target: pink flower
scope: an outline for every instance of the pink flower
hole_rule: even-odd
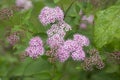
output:
[[[47,32],[48,38],[47,42],[51,48],[57,47],[63,44],[64,40],[64,37],[67,31],[71,30],[71,26],[66,23],[67,22],[62,21],[61,23],[61,21],[56,24],[53,24],[49,30]]]
[[[60,10],[62,9],[58,7],[52,8],[48,7],[44,7],[41,11],[41,13],[39,15],[39,19],[42,24],[45,25],[52,23],[54,23],[56,21],[62,21],[64,18],[64,14],[62,10]]]
[[[7,41],[11,44],[10,45],[14,46],[20,39],[20,37],[15,34],[11,34],[11,35],[7,37]]]
[[[74,40],[78,42],[79,45],[84,46],[88,46],[89,44],[89,39],[88,38],[84,36],[79,34],[75,34],[74,36]]]
[[[33,7],[33,6],[31,1],[27,1],[25,5],[24,6],[24,10],[28,10]]]
[[[72,30],[70,25],[68,24],[64,21],[61,21],[57,24],[59,25],[61,29],[65,30],[66,32]]]
[[[70,56],[69,52],[68,52],[63,48],[59,48],[56,55],[58,60],[61,62],[65,62],[69,57]]]
[[[94,20],[94,15],[90,15],[88,18],[86,15],[84,15],[81,20],[86,21],[90,24],[92,24]]]
[[[85,53],[81,47],[80,49],[79,49],[74,52],[73,52],[71,56],[73,60],[78,60],[76,61],[84,60],[85,56]]]
[[[83,48],[78,42],[80,41],[72,40],[68,40],[66,41],[65,41],[63,45],[62,45],[58,48],[58,52],[56,54],[57,57],[60,62],[64,62],[65,61],[71,56],[73,60],[78,60],[76,61],[84,60],[85,56],[85,51],[84,53]]]
[[[20,7],[23,7],[26,1],[27,0],[16,0],[16,5]]]
[[[16,6],[23,8],[23,10],[27,10],[31,8],[33,7],[31,6],[33,6],[31,1],[29,0],[16,0]]]
[[[29,42],[29,45],[32,46],[43,46],[43,43],[40,37],[36,36],[37,37],[33,37]]]
[[[30,46],[24,51],[26,51],[28,56],[33,58],[37,58],[39,55],[43,55],[44,53],[44,48],[41,46]]]
[[[47,43],[47,45],[48,43],[51,48],[58,47],[63,44],[64,40],[63,37],[62,37],[58,34],[54,34],[53,36],[48,38]]]
[[[71,30],[71,26],[66,23],[67,22],[61,21],[56,24],[53,24],[49,30],[47,31],[48,37],[50,37],[54,35],[54,34],[58,34],[63,37],[64,37],[67,31]]]
[[[83,12],[84,11],[80,10],[79,15],[82,16]]]
[[[76,51],[76,50],[79,46],[77,42],[72,40],[68,40],[64,42],[63,48],[68,52],[72,52]]]
[[[60,21],[62,20],[62,22],[64,18],[64,14],[60,7],[55,7],[56,17],[57,20]]]
[[[87,16],[85,15],[84,15],[81,20],[85,20],[83,21],[87,20]]]
[[[25,50],[28,56],[33,58],[37,58],[39,55],[43,55],[44,54],[44,50],[42,41],[40,37],[34,37],[30,40],[28,48]]]
[[[87,19],[88,23],[91,24],[93,23],[94,19],[94,15],[90,15]]]
[[[87,25],[85,23],[81,23],[80,26],[80,28],[85,29],[87,28]]]

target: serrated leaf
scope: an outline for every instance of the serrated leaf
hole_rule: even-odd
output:
[[[120,21],[119,23],[120,19],[120,6],[113,6],[105,10],[98,12],[96,16],[97,16],[97,18],[95,22],[94,33],[94,41],[96,45],[96,47],[101,48],[107,44],[111,43],[112,42],[114,38],[120,38],[120,36],[117,35],[120,35]]]

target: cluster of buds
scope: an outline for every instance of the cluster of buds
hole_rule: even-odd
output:
[[[51,64],[52,63],[56,62],[57,58],[56,57],[57,48],[51,48],[50,50],[46,51],[46,55],[49,57],[48,60]]]
[[[116,51],[112,53],[111,53],[108,55],[109,59],[109,61],[116,64],[120,64],[120,51]]]
[[[9,17],[13,16],[13,11],[12,10],[8,8],[3,8],[5,9],[1,9],[0,12],[0,20],[3,20],[6,19],[4,20],[9,19]]]
[[[13,46],[17,43],[19,42],[20,38],[18,34],[18,32],[15,32],[11,34],[7,37],[7,40],[11,46]]]
[[[20,10],[20,8],[16,6],[13,6],[9,8],[4,8],[0,10],[0,20],[7,20],[14,15],[14,12],[16,12]]]
[[[21,10],[21,8],[15,5],[14,5],[10,8],[14,11],[12,12],[17,12]]]
[[[80,24],[80,28],[85,29],[87,28],[87,24],[93,24],[94,19],[94,15],[89,15],[87,18],[87,15],[83,15],[82,9],[81,11],[80,9],[79,15],[82,16],[81,23]]]
[[[25,52],[20,53],[19,55],[19,59],[20,61],[24,61],[27,56],[28,56],[27,52],[23,51]]]
[[[89,70],[90,71],[94,69],[95,66],[97,69],[102,69],[104,66],[104,64],[100,56],[98,51],[94,49],[90,51],[89,50],[90,57],[86,58],[88,57],[85,58],[82,64],[81,64],[84,70]]]

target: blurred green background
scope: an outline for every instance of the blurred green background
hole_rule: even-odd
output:
[[[107,53],[104,52],[112,52],[116,50],[120,50],[120,36],[119,38],[120,30],[120,22],[119,24],[120,19],[118,18],[113,19],[113,16],[120,16],[120,0],[31,0],[33,3],[33,8],[25,12],[23,12],[15,11],[13,15],[10,19],[0,19],[0,80],[120,80],[120,65],[118,64],[113,64],[108,62],[107,59]],[[42,38],[44,42],[47,38],[46,30],[50,28],[50,25],[49,25],[45,27],[42,25],[38,19],[38,14],[39,16],[40,10],[45,6],[51,6],[49,7],[59,6],[61,7],[65,14],[65,21],[71,25],[73,30],[67,33],[66,37],[64,38],[72,38],[73,34],[75,33],[79,33],[85,35],[90,39],[91,43],[90,47],[84,49],[86,50],[86,51],[93,48],[97,48],[100,52],[100,54],[105,64],[105,66],[102,70],[95,69],[91,71],[85,71],[81,66],[81,62],[73,61],[71,59],[63,63],[58,62],[54,63],[50,63],[47,59],[49,57],[45,56],[42,56],[35,60],[28,57],[24,57],[23,55],[24,51],[28,45],[29,40],[34,36],[38,35]],[[80,23],[81,16],[79,14],[79,10],[83,10],[86,15],[90,15],[91,14],[95,15],[95,24],[93,25],[88,25],[88,27],[86,30],[80,29],[78,27]],[[16,31],[20,31],[24,33],[20,36],[20,41],[19,43],[12,47],[10,45],[7,41],[7,36]],[[11,9],[15,6],[15,0],[0,0],[0,18],[2,15],[7,13],[2,13],[2,10],[6,8]],[[109,31],[105,33],[104,32],[105,28],[110,30]],[[115,22],[113,23],[115,24],[110,25],[111,21]],[[111,28],[110,29],[107,27],[108,23]],[[112,28],[113,26],[117,26],[117,28]],[[103,38],[107,36],[109,36],[107,38],[103,39]],[[45,46],[46,50],[50,48],[46,47]],[[112,6],[116,6],[117,7],[112,7]],[[115,13],[118,12],[117,14]]]

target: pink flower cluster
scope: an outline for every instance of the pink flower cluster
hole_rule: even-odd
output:
[[[84,60],[85,56],[85,53],[83,49],[84,46],[88,46],[89,44],[89,39],[84,36],[79,34],[75,34],[73,38],[73,40],[66,40],[65,42],[64,37],[66,34],[66,32],[71,30],[71,26],[68,24],[63,20],[64,18],[64,14],[62,10],[58,7],[53,8],[45,7],[44,7],[41,12],[39,16],[39,19],[44,26],[46,26],[48,24],[53,23],[51,27],[47,32],[48,38],[47,43],[50,47],[51,49],[55,49],[55,51],[54,51],[55,53],[51,53],[55,55],[53,56],[61,62],[62,62],[66,61],[69,57],[72,57],[73,60],[78,60],[76,61]],[[36,44],[35,42],[34,44]]]
[[[88,18],[85,14],[82,18],[82,20],[84,20],[88,22],[90,24],[92,24],[94,19],[94,16],[92,15],[91,14]]]
[[[71,30],[71,26],[66,23],[63,21],[59,22],[57,24],[53,24],[49,30],[47,32],[48,38],[47,42],[50,46],[51,48],[58,47],[63,44],[64,40],[64,37],[67,31]]]
[[[85,56],[85,52],[83,50],[83,46],[88,46],[89,44],[89,39],[82,35],[76,34],[75,33],[74,38],[73,40],[66,40],[62,46],[61,45],[57,52],[57,54],[56,54],[59,61],[62,62],[66,61],[70,56],[71,56],[73,60],[78,60],[76,61],[84,60]]]
[[[31,6],[33,6],[31,1],[29,0],[16,0],[16,6],[17,6],[21,8],[23,8],[23,10],[27,10],[31,8],[33,7]]]
[[[64,14],[62,10],[58,7],[52,8],[48,7],[44,7],[41,12],[39,16],[39,19],[42,24],[45,25],[52,23],[54,23],[56,21],[60,21],[64,19]]]
[[[43,55],[44,53],[43,43],[40,37],[34,37],[29,41],[29,45],[28,48],[24,51],[26,51],[27,55],[33,58],[37,58],[39,55]]]
[[[56,24],[53,24],[49,30],[47,31],[48,37],[50,37],[54,35],[55,34],[59,34],[59,35],[64,37],[66,33],[64,33],[70,30],[71,30],[71,26],[66,23],[67,22],[61,21]]]
[[[76,34],[74,36],[74,40],[78,42],[79,45],[84,46],[88,46],[89,44],[89,39],[86,37],[82,35]]]
[[[10,45],[14,46],[20,39],[20,37],[18,36],[14,33],[12,34],[11,35],[7,37],[7,41],[11,44]]]
[[[87,17],[85,14],[84,16],[82,10],[80,10],[79,15],[82,16],[81,23],[80,24],[80,28],[85,29],[86,29],[88,23],[89,24],[93,24],[94,19],[94,15],[91,15]]]
[[[62,37],[58,34],[54,34],[53,36],[48,38],[47,43],[47,45],[48,43],[50,47],[53,48],[54,48],[58,47],[63,44],[64,40],[63,37]]]

